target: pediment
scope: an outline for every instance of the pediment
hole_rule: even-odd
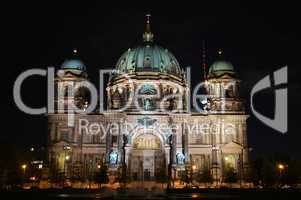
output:
[[[57,148],[67,146],[70,144],[64,141],[60,141],[53,144],[53,146]]]
[[[241,145],[232,141],[232,142],[226,144],[221,147],[222,151],[222,152],[227,153],[241,153],[241,151],[243,148]]]
[[[220,76],[219,77],[219,78],[228,79],[233,79],[234,77],[234,76],[227,73],[224,74]]]

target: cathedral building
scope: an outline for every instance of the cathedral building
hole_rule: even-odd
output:
[[[118,60],[114,70],[110,75],[105,91],[107,108],[103,112],[99,107],[88,113],[82,112],[74,114],[74,123],[72,127],[68,123],[68,114],[73,105],[80,109],[84,110],[90,105],[89,92],[83,87],[75,87],[78,83],[89,79],[86,66],[78,57],[66,60],[61,66],[55,79],[56,96],[55,100],[56,112],[48,115],[49,139],[49,160],[52,177],[63,175],[67,178],[91,179],[102,165],[107,165],[109,174],[116,177],[120,168],[125,166],[127,175],[134,180],[153,180],[159,174],[165,173],[172,179],[179,179],[185,172],[196,173],[203,173],[207,168],[216,182],[222,182],[227,169],[231,168],[242,178],[248,163],[248,151],[246,127],[247,116],[244,109],[244,102],[239,95],[240,81],[231,63],[220,59],[216,61],[209,67],[204,86],[207,97],[201,101],[202,111],[195,111],[192,107],[191,96],[193,92],[188,86],[186,71],[181,67],[176,58],[169,50],[155,44],[148,19],[141,44],[124,52]],[[92,125],[88,128],[81,126]]]

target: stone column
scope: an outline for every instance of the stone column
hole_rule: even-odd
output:
[[[221,152],[219,148],[220,147],[214,146],[212,148],[212,162],[211,169],[213,176],[214,181],[218,183],[219,181],[220,183],[221,173]]]
[[[243,158],[243,165],[244,171],[247,171],[248,167],[249,159],[248,157],[249,149],[247,141],[246,125],[246,124],[245,120],[241,125],[243,145],[242,144],[243,148],[242,156]]]
[[[118,138],[117,136],[118,142],[118,164],[122,165],[124,162],[124,148],[123,150],[124,144],[123,137],[122,126],[121,128],[122,124],[121,123],[117,123],[119,124],[118,129]]]
[[[190,162],[189,147],[188,149],[189,139],[188,134],[186,130],[185,126],[181,129],[183,130],[184,141],[181,142],[184,142],[184,147],[185,163],[187,164],[191,163]],[[184,125],[186,124],[182,124]]]
[[[166,169],[167,169],[170,163],[171,159],[171,155],[170,154],[171,148],[169,147],[165,147],[165,163]]]
[[[172,137],[172,144],[171,142],[172,146],[171,149],[172,153],[171,155],[171,159],[170,163],[172,164],[176,164],[176,160],[177,146],[177,134],[173,134]]]
[[[130,148],[131,147],[127,146],[125,148],[125,156],[124,161],[127,166],[129,166],[129,160]]]
[[[172,152],[174,148],[169,146],[166,146],[170,144],[166,144],[165,149],[165,172],[167,175],[168,179],[172,179],[173,177],[172,170],[173,172],[173,163],[172,165],[173,159],[173,152]],[[168,187],[170,187],[170,183],[168,183]]]
[[[111,133],[108,132],[107,134],[106,143],[106,163],[109,163],[109,157],[111,150],[112,145],[111,147],[112,144],[112,137]]]

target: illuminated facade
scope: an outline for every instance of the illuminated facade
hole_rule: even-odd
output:
[[[63,174],[69,177],[92,178],[97,170],[99,165],[104,164],[108,165],[110,174],[114,175],[121,166],[126,166],[127,173],[135,180],[151,180],[163,171],[173,179],[179,178],[183,172],[188,169],[201,173],[208,168],[216,181],[222,181],[226,168],[232,168],[242,177],[248,162],[248,150],[246,130],[246,116],[243,101],[239,96],[239,88],[240,82],[231,63],[220,60],[215,62],[210,66],[204,91],[209,95],[202,104],[204,109],[202,112],[190,111],[190,97],[192,93],[188,87],[186,73],[170,51],[154,44],[152,32],[148,21],[142,44],[132,49],[128,49],[119,59],[106,87],[107,101],[107,110],[100,112],[96,109],[90,114],[79,113],[74,115],[74,126],[68,126],[67,118],[71,103],[84,110],[89,106],[88,92],[82,87],[76,88],[76,83],[89,79],[83,62],[76,58],[65,61],[58,72],[55,84],[57,88],[56,97],[56,113],[48,115],[49,133],[49,157],[52,176]],[[87,123],[90,125],[97,124],[105,127],[93,132],[93,126],[88,127]],[[83,121],[87,126],[81,129]],[[113,123],[117,127],[112,127]]]

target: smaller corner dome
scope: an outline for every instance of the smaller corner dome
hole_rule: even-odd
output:
[[[74,70],[86,71],[86,67],[84,63],[79,59],[69,59],[65,60],[61,66],[61,69],[65,69]]]
[[[234,68],[234,66],[230,62],[222,60],[217,60],[219,61],[216,61],[210,66],[209,71],[209,75],[222,75],[224,73],[235,73]]]

